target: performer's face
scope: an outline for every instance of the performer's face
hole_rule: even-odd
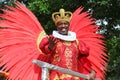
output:
[[[68,34],[69,26],[69,22],[65,21],[62,21],[58,22],[56,26],[57,26],[57,29],[59,33],[63,35],[67,35]]]

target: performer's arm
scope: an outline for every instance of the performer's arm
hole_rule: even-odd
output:
[[[84,42],[80,41],[79,46],[80,55],[83,56],[87,56],[85,57],[89,56],[89,48]]]
[[[46,37],[42,39],[39,45],[39,47],[43,53],[47,54],[51,54],[53,52],[48,48],[49,44],[48,37]]]
[[[88,48],[84,42],[80,42],[79,46],[80,54],[80,58],[82,59],[80,59],[83,66],[89,73],[89,75],[88,73],[89,79],[87,80],[94,80],[95,76],[96,76],[96,72],[92,69],[91,63],[87,58],[89,55],[89,46]]]

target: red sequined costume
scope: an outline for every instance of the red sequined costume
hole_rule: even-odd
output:
[[[65,68],[78,72],[82,72],[82,67],[84,67],[88,72],[89,73],[91,69],[91,65],[88,59],[87,60],[87,56],[89,56],[89,48],[82,42],[78,43],[75,39],[75,41],[67,41],[59,39],[58,39],[59,41],[58,42],[55,46],[53,51],[50,51],[48,48],[48,41],[47,37],[43,39],[40,44],[40,48],[46,55],[50,55],[50,61],[49,63]],[[77,80],[80,78],[69,76],[71,75],[60,73],[62,72],[52,71],[51,70],[50,76],[50,80],[60,80],[58,79],[67,80]],[[81,64],[83,65],[80,65]]]

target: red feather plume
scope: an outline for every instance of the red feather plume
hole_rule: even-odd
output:
[[[89,60],[92,64],[93,71],[94,70],[97,72],[96,77],[102,80],[105,79],[105,75],[107,64],[108,59],[108,55],[105,52],[106,48],[105,47],[104,40],[103,42],[104,37],[101,35],[95,32],[99,31],[98,30],[98,26],[96,25],[95,24],[95,19],[94,19],[90,16],[88,12],[82,12],[83,8],[81,7],[77,9],[73,14],[73,15],[70,26],[70,31],[72,31],[76,33],[77,35],[77,37],[78,41],[82,41],[83,42],[90,48],[90,52],[88,58]]]
[[[9,76],[7,79],[10,80],[40,80],[41,74],[41,69],[31,62],[35,59],[39,59],[44,61],[48,59],[38,50],[37,45],[37,39],[40,33],[44,32],[44,31],[40,23],[39,23],[37,19],[25,6],[18,2],[16,2],[16,7],[7,6],[8,10],[4,10],[4,9],[1,10],[5,13],[1,14],[0,13],[0,18],[1,16],[2,20],[0,20],[0,26],[2,27],[0,30],[0,66],[1,66],[3,71],[8,71],[10,75]]]

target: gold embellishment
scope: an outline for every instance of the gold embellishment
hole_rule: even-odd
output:
[[[66,40],[63,44],[67,46],[71,46],[71,42],[67,41]]]
[[[76,38],[75,43],[75,47],[78,48],[79,42]]]
[[[60,79],[57,74],[56,74],[53,80],[60,80]]]
[[[72,13],[68,11],[66,13],[64,9],[60,9],[59,12],[55,12],[52,14],[52,18],[56,25],[59,21],[64,21],[62,20],[69,22],[71,21],[72,17]]]
[[[56,54],[55,53],[54,58],[53,64],[55,64],[60,61],[60,58],[58,54]]]
[[[79,80],[79,77],[77,77],[67,74],[62,74],[60,77],[61,80],[63,80],[65,78],[74,78],[75,80]]]
[[[69,69],[73,68],[72,67],[72,51],[68,48],[66,48],[65,51],[66,61],[66,65],[68,68]]]
[[[81,80],[79,79],[81,78],[77,77],[67,74],[63,74],[60,76],[59,76],[56,74],[53,80],[64,80],[66,78],[72,78],[76,80]]]
[[[43,52],[39,49],[39,45],[41,41],[45,36],[46,38],[46,33],[43,31],[42,30],[38,36],[37,41],[37,46],[38,50],[42,53]]]

